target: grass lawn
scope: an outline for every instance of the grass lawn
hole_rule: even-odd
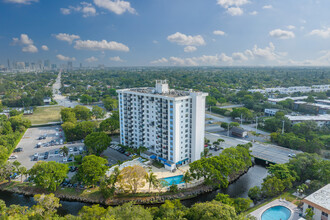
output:
[[[62,108],[65,108],[62,106],[51,106],[49,107],[37,107],[33,114],[31,115],[24,115],[24,118],[26,118],[30,120],[32,124],[33,125],[42,124],[46,124],[52,122],[59,122],[60,120],[60,112]]]

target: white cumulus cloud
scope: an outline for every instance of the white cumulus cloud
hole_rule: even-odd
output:
[[[232,54],[232,56],[233,60],[238,61],[247,61],[248,60],[247,56],[246,56],[241,52],[236,52]]]
[[[264,4],[263,9],[272,9],[274,7],[271,5],[265,5]]]
[[[40,0],[4,0],[4,2],[9,3],[24,4],[30,4],[34,2],[38,2]]]
[[[326,38],[330,38],[330,28],[325,28],[321,29],[316,29],[312,30],[309,34],[311,35],[315,35],[326,39]]]
[[[288,31],[279,29],[275,29],[271,31],[270,30],[269,34],[272,38],[273,37],[281,39],[287,39],[294,38],[295,36],[295,35],[292,31]]]
[[[72,34],[72,35],[65,33],[60,33],[56,35],[55,34],[55,38],[59,40],[69,42],[67,43],[72,44],[73,41],[81,38],[80,37],[80,36]]]
[[[217,4],[220,5],[227,10],[227,13],[233,16],[238,16],[243,14],[244,13],[243,9],[239,6],[242,6],[251,2],[247,0],[217,0]]]
[[[47,51],[49,50],[48,46],[46,45],[42,45],[41,48],[42,50]]]
[[[95,62],[99,60],[95,57],[93,56],[91,57],[90,57],[86,59],[85,60],[85,61],[90,63],[91,62]]]
[[[23,45],[22,50],[24,52],[34,53],[38,52],[38,49],[34,44],[33,40],[29,38],[30,37],[26,34],[22,34],[21,33],[20,38],[13,38],[13,45]]]
[[[173,43],[176,43],[180,45],[193,46],[198,46],[205,45],[205,43],[204,38],[200,35],[193,36],[189,35],[186,35],[179,32],[177,32],[173,34],[168,36],[167,39],[169,41]]]
[[[105,40],[100,41],[86,40],[85,41],[81,40],[77,40],[76,42],[75,40],[75,44],[74,48],[76,49],[95,50],[103,51],[107,50],[111,50],[128,52],[129,50],[129,48],[125,45],[124,44],[113,41],[109,41],[109,42]]]
[[[131,6],[130,2],[125,1],[121,0],[113,0],[115,1],[109,0],[94,0],[94,4],[99,7],[106,9],[116,14],[120,15],[126,12],[126,11],[132,14],[137,14],[136,10],[133,8]]]
[[[248,14],[252,15],[257,15],[259,13],[257,11],[253,11]]]
[[[294,25],[289,25],[286,27],[290,30],[292,30],[296,28]]]
[[[225,34],[225,32],[220,30],[217,30],[213,31],[213,34],[216,35],[224,36]]]
[[[38,51],[37,47],[32,44],[28,45],[22,48],[22,51],[25,52],[33,53],[37,53]]]
[[[239,7],[231,7],[227,9],[227,13],[233,16],[239,16],[243,14],[244,13],[242,9]]]
[[[163,64],[168,63],[168,59],[167,59],[163,57],[163,58],[158,59],[150,62],[152,64]]]
[[[232,6],[236,6],[236,7],[244,5],[250,3],[248,0],[218,0],[217,3],[218,4],[225,8],[228,8]]]
[[[75,61],[76,60],[75,57],[68,57],[61,54],[59,54],[56,56],[59,60],[64,61]]]
[[[26,45],[33,44],[33,40],[29,38],[27,34],[22,34],[21,33],[20,38],[13,38],[13,44],[21,44]]]
[[[198,49],[194,46],[187,46],[184,48],[184,52],[188,52],[187,53],[196,51]]]
[[[76,6],[68,6],[68,8],[60,8],[61,13],[65,15],[68,15],[72,13],[73,12],[78,12],[82,13],[83,17],[96,16],[97,14],[97,12],[94,6],[90,3],[85,2],[81,2],[80,5]]]
[[[71,10],[68,8],[60,8],[61,13],[65,15],[67,15],[71,14]]]
[[[124,62],[124,60],[123,60],[118,56],[114,56],[116,57],[110,57],[109,59],[110,61],[119,62]]]

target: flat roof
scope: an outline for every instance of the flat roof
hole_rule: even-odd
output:
[[[329,213],[330,211],[330,184],[327,184],[327,185],[308,196],[303,199],[304,202],[307,201],[306,203],[310,202],[320,207],[326,209]],[[318,208],[317,206],[316,208]]]
[[[147,94],[163,96],[168,97],[181,97],[190,96],[192,92],[193,93],[196,93],[207,94],[207,93],[192,91],[187,91],[170,89],[169,92],[165,93],[158,93],[154,87],[143,87],[139,88],[135,88],[121,89],[116,91],[119,92],[130,92],[134,93]]]
[[[276,98],[268,98],[268,101],[276,102],[285,101],[286,99],[290,99],[295,101],[297,100],[301,100],[306,99],[309,97],[307,96],[301,96],[299,97],[292,97]]]
[[[321,107],[319,108],[330,110],[330,106],[329,105],[321,104],[314,103],[310,103],[303,101],[297,101],[293,103],[298,104],[304,104],[317,107]]]
[[[291,121],[330,121],[330,115],[328,114],[323,114],[325,115],[308,116],[298,116],[284,115]]]
[[[317,102],[321,102],[330,104],[330,100],[328,100],[316,99]]]

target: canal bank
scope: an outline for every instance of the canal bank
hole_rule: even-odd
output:
[[[267,170],[264,166],[256,165],[251,167],[248,171],[234,182],[229,185],[228,188],[224,189],[213,190],[199,194],[197,197],[182,200],[182,204],[189,207],[196,203],[200,202],[204,202],[213,200],[218,193],[226,193],[230,195],[230,197],[241,197],[246,198],[248,193],[249,189],[254,186],[260,186],[262,182],[263,178],[267,177]],[[4,200],[7,206],[14,204],[31,207],[35,204],[33,197],[21,195],[16,193],[10,192],[0,191],[0,199]],[[71,214],[76,215],[83,206],[89,206],[93,203],[83,202],[69,201],[65,201],[61,200],[62,207],[57,211],[61,215]],[[159,205],[159,204],[147,205],[145,206],[150,206]]]

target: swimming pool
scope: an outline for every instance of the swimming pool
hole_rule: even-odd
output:
[[[183,179],[183,175],[177,175],[179,176],[174,176],[170,177],[162,178],[162,180],[166,181],[168,185],[170,185],[184,183]]]
[[[274,206],[270,208],[263,212],[262,217],[261,215],[261,220],[287,220],[289,219],[291,215],[291,211],[287,208],[283,206]]]

